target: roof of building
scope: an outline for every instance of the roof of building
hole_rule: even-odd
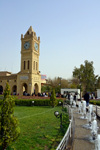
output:
[[[7,76],[11,75],[11,72],[5,71],[0,71],[0,76]]]
[[[33,29],[31,25],[30,27],[27,31],[25,35],[30,34],[35,31]]]
[[[5,71],[0,71],[0,73],[7,73],[11,74],[11,72]]]

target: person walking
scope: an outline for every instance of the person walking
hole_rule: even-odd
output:
[[[84,100],[86,100],[86,105],[88,108],[89,104],[89,93],[87,91],[84,96]]]

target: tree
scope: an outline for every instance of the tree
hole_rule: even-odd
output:
[[[42,94],[44,92],[51,92],[52,91],[52,87],[49,85],[42,85],[41,90]]]
[[[60,93],[60,88],[68,88],[68,81],[65,79],[58,77],[53,78],[55,79],[50,79],[49,77],[48,82],[50,86],[55,88],[55,92],[58,93]]]
[[[78,79],[74,78],[70,79],[69,79],[68,83],[68,87],[66,88],[71,88],[76,89],[78,86]]]
[[[52,93],[50,99],[52,108],[53,107],[55,106],[57,101],[56,100],[55,89],[53,87]]]
[[[78,79],[78,87],[82,86],[83,90],[83,91],[87,91],[91,92],[95,91],[95,83],[97,79],[98,76],[94,74],[94,69],[92,60],[90,63],[88,60],[85,60],[84,62],[85,64],[84,65],[82,64],[81,63],[80,68],[76,68],[75,66],[73,73],[73,77]]]
[[[3,102],[1,109],[0,120],[0,142],[2,146],[2,150],[6,150],[12,142],[16,140],[19,135],[20,131],[20,128],[18,126],[18,120],[14,116],[13,112],[14,114],[14,100],[10,95],[10,89],[8,84],[7,82],[6,87],[4,91],[4,95]]]

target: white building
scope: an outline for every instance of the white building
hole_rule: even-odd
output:
[[[76,92],[78,96],[78,99],[80,99],[80,89],[73,89],[63,88],[65,89],[61,89],[61,95],[67,94],[68,93],[72,93],[74,95]]]

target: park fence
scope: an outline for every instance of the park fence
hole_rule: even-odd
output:
[[[99,120],[100,120],[100,106],[97,106],[95,107],[96,111],[96,115]]]
[[[72,133],[73,119],[73,112],[71,108],[70,107],[66,107],[68,108],[69,115],[70,117],[70,121],[69,126],[65,134],[60,143],[56,149],[57,150],[65,150],[68,144],[70,138],[72,138]]]

